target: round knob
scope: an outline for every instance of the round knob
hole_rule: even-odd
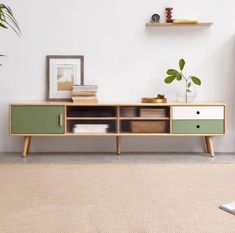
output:
[[[200,127],[200,125],[197,125],[198,130]]]
[[[196,115],[200,115],[200,111],[195,112],[198,114]]]

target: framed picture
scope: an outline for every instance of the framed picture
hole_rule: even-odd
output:
[[[47,99],[52,101],[53,100],[57,101],[60,100],[66,100],[71,99],[71,92],[74,85],[84,85],[84,56],[61,56],[47,55],[47,86],[48,84],[47,91]]]

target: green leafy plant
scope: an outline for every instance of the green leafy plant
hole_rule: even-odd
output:
[[[0,4],[0,29],[6,29],[10,28],[11,29],[19,36],[21,35],[21,31],[17,21],[10,7],[4,4]],[[6,55],[0,55],[0,57],[4,57]],[[1,63],[0,65],[1,67]]]
[[[187,77],[182,73],[184,69],[186,63],[184,59],[180,59],[179,61],[179,65],[180,71],[178,71],[174,69],[170,69],[166,72],[168,76],[164,81],[166,84],[170,84],[175,80],[179,81],[184,80],[185,82],[185,99],[187,103],[188,101],[188,93],[192,92],[191,91],[190,89],[193,83],[194,84],[200,86],[201,86],[201,81],[198,77],[194,76],[191,76]]]
[[[21,35],[21,31],[19,27],[18,23],[10,7],[4,4],[0,4],[0,28],[5,29],[11,28],[16,34],[20,36]]]

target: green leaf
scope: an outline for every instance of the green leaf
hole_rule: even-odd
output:
[[[192,83],[190,81],[187,86],[189,89],[191,87]]]
[[[177,77],[174,76],[170,76],[168,77],[163,81],[167,84],[168,84],[172,83],[175,79]]]
[[[21,31],[19,27],[18,23],[10,7],[7,6],[3,4],[0,4],[0,28],[4,28],[7,29],[8,27],[15,31],[19,37],[21,35]]]
[[[195,84],[200,86],[201,85],[201,81],[198,77],[192,76],[191,79],[193,82]]]
[[[179,65],[181,72],[184,68],[185,64],[185,60],[184,59],[180,59],[179,64]]]
[[[169,69],[167,72],[167,74],[172,76],[176,76],[180,73],[178,71],[173,69]]]
[[[179,73],[176,77],[176,78],[178,81],[182,80],[182,74]]]
[[[0,27],[3,28],[7,29],[7,25],[6,27],[3,23],[0,23]]]

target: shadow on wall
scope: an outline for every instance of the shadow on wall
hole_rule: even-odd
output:
[[[145,27],[145,35],[148,40],[150,40],[162,42],[162,41],[166,42],[170,41],[168,42],[172,45],[175,46],[175,42],[180,42],[181,40],[182,45],[187,41],[192,41],[192,39],[198,40],[197,39],[211,33],[211,28],[209,27],[171,27],[173,28],[163,27]]]

